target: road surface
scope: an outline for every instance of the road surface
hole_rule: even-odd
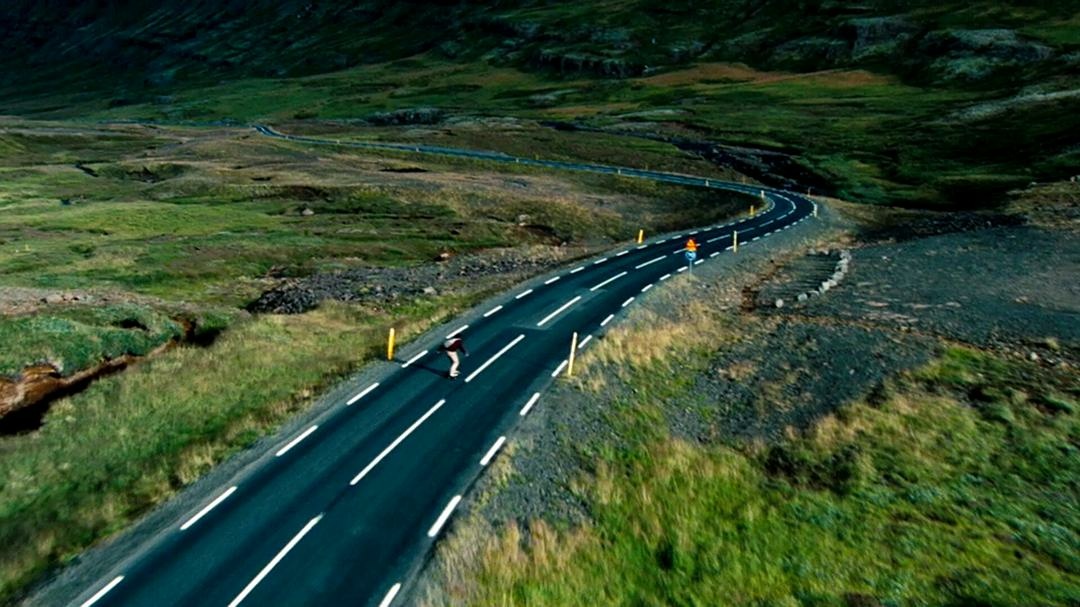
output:
[[[414,145],[334,141],[290,136],[259,125],[258,133],[301,143],[459,156],[567,170],[612,174],[737,192],[768,201],[767,209],[756,216],[630,245],[533,281],[509,294],[451,332],[464,338],[470,352],[456,381],[444,377],[449,361],[436,351],[445,334],[422,339],[401,349],[397,366],[376,382],[356,386],[315,423],[287,436],[164,531],[145,540],[96,584],[80,590],[70,604],[139,606],[392,605],[450,521],[463,495],[489,462],[512,439],[515,422],[543,404],[543,390],[565,367],[572,332],[578,332],[585,356],[608,325],[643,294],[688,269],[684,246],[690,236],[699,244],[697,265],[730,251],[735,229],[741,246],[748,246],[808,219],[815,204],[794,193],[682,175],[600,165],[515,158],[499,153]]]

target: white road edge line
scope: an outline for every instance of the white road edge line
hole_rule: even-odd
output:
[[[247,596],[270,572],[299,542],[322,518],[324,514],[320,514],[309,521],[300,532],[293,537],[290,541],[259,573],[229,604],[228,607],[235,607],[241,603]]]
[[[628,274],[627,270],[620,273],[590,288],[590,292],[593,292],[613,282],[618,279],[627,275]]]
[[[591,340],[593,336],[592,335],[588,335],[583,339],[579,342],[578,347],[579,349],[584,348],[585,345]]]
[[[456,329],[452,332],[446,336],[446,339],[450,339],[458,335],[466,330],[470,326],[467,324]]]
[[[670,278],[671,278],[672,274],[669,273],[664,275],[659,279],[662,281],[664,281]]]
[[[556,276],[544,282],[545,285],[549,285],[559,280],[560,280],[561,276]]]
[[[635,270],[641,269],[651,264],[665,259],[665,256],[661,256],[654,259],[635,266]]]
[[[719,255],[721,253],[718,251],[716,252],[714,252],[709,255],[709,258],[713,258]]]
[[[620,257],[625,255],[629,253],[631,251],[627,250],[625,250],[620,252],[615,255],[616,257]]]
[[[565,369],[568,364],[568,359],[564,359],[552,373],[551,372],[551,377],[556,377]]]
[[[598,265],[607,261],[608,261],[609,257],[603,257],[593,262],[593,265]]]
[[[110,591],[124,579],[124,575],[119,575],[91,597],[80,605],[80,607],[89,607],[94,604]]]
[[[416,362],[425,356],[428,352],[428,350],[424,350],[413,357],[407,361],[402,365],[402,368],[405,368]]]
[[[573,274],[585,270],[585,266],[580,266],[573,269],[568,273]]]
[[[680,273],[685,272],[687,269],[686,265],[682,267],[678,268],[677,272]]]
[[[625,308],[633,302],[635,298],[631,297],[622,303],[621,307]]]
[[[641,293],[644,293],[651,289],[654,285],[654,283],[650,283],[641,289]]]
[[[464,381],[468,383],[513,347],[515,346],[525,338],[525,334],[521,334],[484,363],[470,374]]]
[[[483,314],[483,318],[487,318],[503,309],[503,305],[499,305]]]
[[[359,474],[350,481],[350,486],[354,486],[391,452],[395,448],[411,434],[418,427],[440,408],[445,404],[446,400],[442,398],[422,416],[400,435],[362,470]]]
[[[506,442],[506,436],[500,436],[480,461],[480,465],[486,467],[498,451],[500,447]]]
[[[400,590],[403,585],[399,582],[394,585],[387,593],[379,604],[379,607],[388,607],[392,602]]]
[[[232,486],[211,502],[196,514],[180,526],[180,530],[186,530],[193,525],[214,508],[217,506],[237,490],[237,486]]]
[[[646,248],[650,245],[644,244],[641,245],[636,247],[637,250],[641,250]]]
[[[699,265],[705,261],[703,259],[699,259],[695,261],[694,260],[694,265]]]
[[[542,326],[548,322],[553,318],[567,309],[582,299],[582,296],[577,296],[572,299],[537,323],[537,327]]]
[[[437,536],[439,531],[449,518],[457,504],[461,501],[462,497],[461,495],[456,495],[451,499],[438,518],[429,530],[427,534],[429,538],[433,538]]]
[[[319,428],[317,424],[310,427],[275,453],[275,457],[280,457],[286,453]]]
[[[601,323],[601,327],[605,326],[613,319],[615,315],[613,314],[609,314]]]
[[[348,406],[353,404],[368,394],[379,386],[379,382],[376,382],[371,385],[350,399],[346,404]]]
[[[521,293],[514,297],[517,301],[528,295],[532,293],[533,293],[533,289],[529,289]]]
[[[532,396],[526,404],[521,410],[519,414],[521,416],[525,416],[531,409],[539,399],[541,395],[538,391]]]

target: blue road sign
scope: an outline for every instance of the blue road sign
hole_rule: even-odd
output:
[[[696,252],[692,251],[686,251],[685,254],[687,261],[691,263],[695,260],[696,260],[697,256]]]

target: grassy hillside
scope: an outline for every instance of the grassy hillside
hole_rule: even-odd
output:
[[[385,113],[406,108],[435,107],[440,125],[456,117],[495,114],[769,148],[793,153],[844,198],[919,206],[983,207],[997,203],[1010,187],[1068,176],[1080,159],[1070,134],[1080,128],[1080,84],[1075,75],[1080,56],[1080,3],[1039,1],[962,3],[894,2],[804,4],[789,1],[650,4],[639,0],[569,3],[519,0],[501,3],[259,2],[230,5],[164,3],[156,7],[128,2],[89,4],[13,2],[0,11],[8,68],[0,87],[0,112],[35,116],[180,121],[386,118]]]

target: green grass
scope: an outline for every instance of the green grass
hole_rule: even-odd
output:
[[[770,446],[695,445],[670,437],[656,402],[686,395],[697,372],[708,367],[710,347],[739,337],[738,326],[727,325],[715,312],[703,307],[653,327],[649,321],[624,334],[618,330],[583,361],[587,368],[578,385],[597,394],[626,394],[603,406],[612,411],[612,437],[582,451],[583,477],[573,482],[592,517],[589,523],[567,529],[532,520],[526,529],[513,524],[496,533],[475,532],[470,521],[456,531],[444,552],[472,555],[453,559],[441,584],[451,605],[575,605],[592,603],[650,605],[1073,605],[1080,595],[1080,514],[1074,506],[1078,499],[1080,418],[1076,417],[1080,386],[1071,375],[965,348],[951,348],[926,368],[897,377],[870,403],[855,403],[820,421],[811,431]],[[614,372],[627,389],[609,390]]]
[[[0,317],[0,341],[5,345],[0,354],[0,376],[17,377],[24,367],[35,364],[50,364],[63,375],[89,368],[106,359],[116,359],[126,355],[143,356],[168,342],[180,339],[184,334],[183,326],[166,315],[146,307],[134,305],[113,305],[98,307],[55,309],[46,314],[12,317]]]

